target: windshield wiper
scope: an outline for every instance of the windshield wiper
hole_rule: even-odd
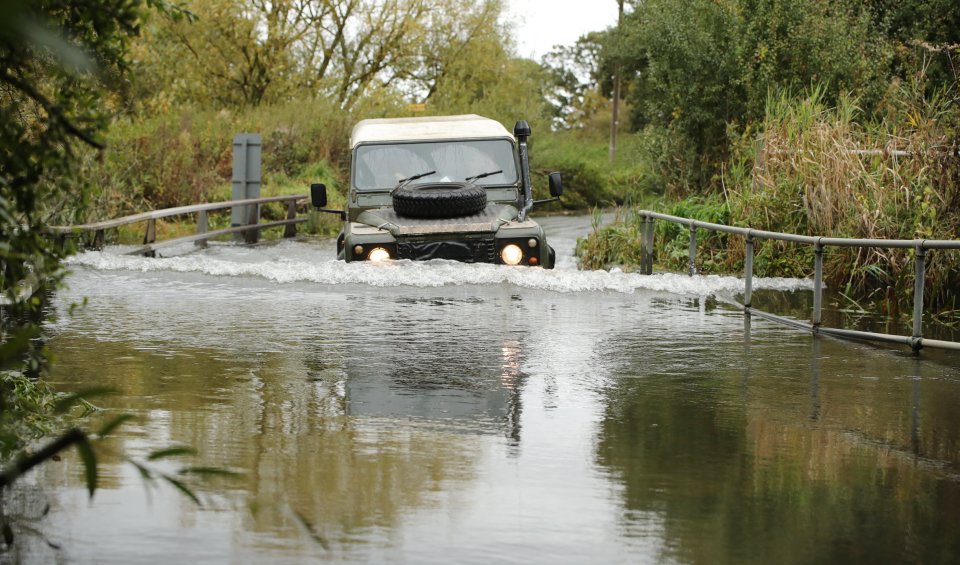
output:
[[[426,172],[422,173],[398,180],[398,187],[410,181],[416,180],[436,173],[436,170]]]
[[[471,177],[467,177],[465,180],[467,182],[487,177],[497,174],[499,174],[503,172],[502,168],[501,170],[492,171],[479,174]]]

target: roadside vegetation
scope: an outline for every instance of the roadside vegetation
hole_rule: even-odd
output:
[[[620,27],[586,39],[598,46],[600,66],[626,68],[631,134],[659,146],[659,152],[649,152],[647,184],[659,199],[646,206],[658,211],[713,222],[781,232],[838,237],[917,239],[956,239],[960,233],[960,82],[960,9],[936,0],[897,3],[801,2],[756,3],[745,0],[681,3],[652,0],[633,6]],[[902,306],[913,297],[912,251],[830,249],[825,258],[826,283],[867,309],[890,308],[891,301]],[[630,269],[639,263],[638,216],[625,207],[612,225],[596,229],[578,248],[581,264],[592,269],[615,265]],[[929,253],[926,296],[941,318],[957,319],[960,257],[951,251]],[[755,272],[763,276],[810,276],[814,266],[810,247],[760,240],[755,252]],[[743,270],[743,238],[699,232],[698,267],[707,272],[737,272]],[[689,233],[683,228],[658,221],[655,247],[659,269],[685,270]]]

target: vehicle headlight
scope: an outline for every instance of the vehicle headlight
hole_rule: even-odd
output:
[[[501,249],[500,256],[503,262],[508,265],[518,265],[523,259],[523,251],[517,244],[508,244]]]
[[[386,261],[392,259],[388,250],[382,247],[376,247],[370,251],[367,257],[368,261],[373,262],[381,262]]]

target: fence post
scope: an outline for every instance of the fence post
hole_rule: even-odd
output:
[[[752,302],[752,283],[753,271],[754,249],[754,240],[752,234],[749,231],[746,238],[745,251],[744,277],[745,282],[744,305],[748,312]]]
[[[290,199],[287,204],[287,220],[295,220],[297,215],[296,204],[297,206],[296,200]],[[296,236],[297,230],[295,223],[290,223],[285,226],[283,236],[285,238],[291,238]]]
[[[208,213],[205,209],[198,212],[197,225],[197,233],[202,234],[208,232]],[[195,242],[195,246],[200,247],[207,247],[208,239],[200,239]]]
[[[259,222],[259,205],[253,205],[249,206],[244,206],[248,211],[248,219],[245,223],[245,225],[252,226],[256,226]],[[244,241],[249,244],[253,244],[259,241],[260,229],[250,229],[241,233]]]
[[[812,324],[816,330],[822,324],[822,301],[823,279],[823,253],[824,249],[822,244],[818,241],[814,248],[815,258],[815,271],[814,284],[813,307],[813,315]]]
[[[921,348],[920,341],[922,338],[922,322],[924,295],[925,269],[925,250],[922,242],[916,246],[915,269],[914,302],[913,317],[913,329],[912,336],[914,340],[912,347],[916,353]]]
[[[261,168],[261,138],[259,134],[247,133],[234,135],[233,144],[232,199],[237,200],[256,198],[260,198]],[[259,205],[237,206],[232,209],[232,226],[238,226],[259,223]],[[252,230],[253,236],[248,232],[234,234],[234,241],[244,240],[248,242],[256,242],[259,236],[259,230]]]
[[[156,242],[156,220],[152,218],[147,220],[145,234],[143,240],[143,244],[150,244]]]
[[[143,240],[143,244],[146,245],[153,244],[156,240],[156,221],[153,217],[147,220],[145,234]],[[155,257],[155,251],[149,251],[143,254],[148,257]]]
[[[689,261],[689,276],[693,277],[696,273],[695,261],[696,247],[696,221],[692,221],[690,225]]]

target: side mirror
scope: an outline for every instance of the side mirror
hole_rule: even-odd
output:
[[[313,207],[318,208],[324,208],[327,204],[327,196],[325,183],[315,183],[310,185],[311,202]],[[551,191],[552,189],[552,183],[551,185]]]
[[[560,172],[553,172],[549,174],[549,189],[551,197],[558,197],[562,194],[563,190],[562,181]]]

